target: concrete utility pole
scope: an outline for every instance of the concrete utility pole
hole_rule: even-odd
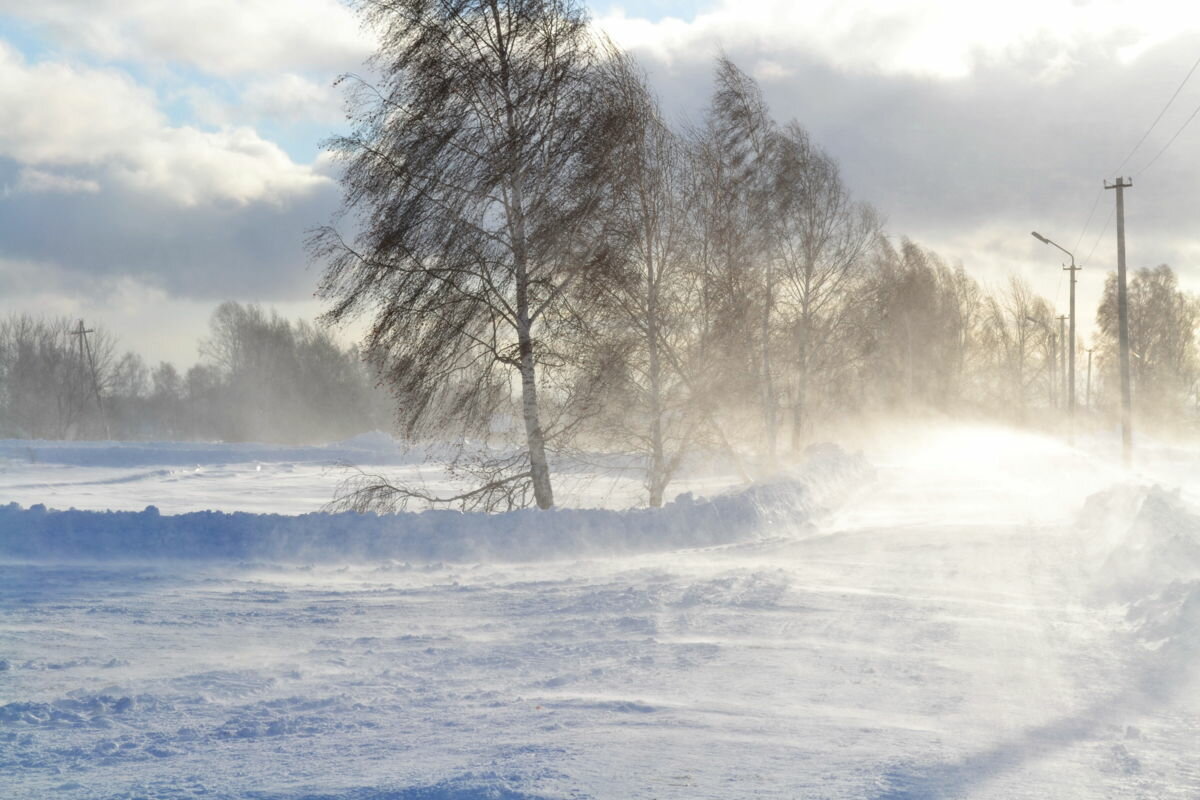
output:
[[[1093,348],[1088,348],[1086,351],[1088,356],[1087,379],[1085,401],[1085,407],[1090,408],[1090,391],[1092,367],[1092,358]]]
[[[1042,243],[1051,245],[1066,254],[1070,259],[1070,265],[1063,265],[1063,269],[1070,272],[1070,282],[1069,335],[1067,347],[1067,359],[1066,391],[1068,412],[1073,424],[1075,409],[1075,390],[1076,378],[1075,366],[1076,310],[1075,298],[1076,292],[1076,274],[1081,268],[1076,266],[1073,254],[1055,242],[1035,231],[1031,234]]]
[[[1062,383],[1063,381],[1062,394],[1063,402],[1067,402],[1068,393],[1068,376],[1066,368],[1067,359],[1066,354],[1068,346],[1064,328],[1067,319],[1067,315],[1061,315],[1057,318],[1059,322],[1059,338],[1060,350],[1059,352],[1060,362],[1063,366]]]
[[[1049,400],[1051,408],[1058,408],[1060,401],[1058,394],[1058,381],[1059,369],[1057,357],[1059,347],[1056,334],[1054,334],[1051,328],[1047,325],[1047,331],[1049,339]]]
[[[1105,189],[1116,189],[1117,242],[1118,272],[1117,298],[1119,325],[1119,355],[1121,394],[1122,458],[1126,468],[1132,464],[1132,428],[1130,354],[1128,324],[1128,308],[1127,291],[1123,190],[1132,186],[1132,181],[1118,177],[1113,184],[1104,183]]]

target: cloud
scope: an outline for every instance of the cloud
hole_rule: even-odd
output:
[[[93,292],[87,288],[126,277],[174,297],[207,302],[227,298],[289,300],[311,296],[315,276],[305,272],[304,231],[328,219],[339,202],[339,190],[326,165],[297,164],[279,146],[248,126],[227,125],[212,131],[172,123],[160,108],[156,94],[119,70],[54,62],[30,63],[0,42],[0,107],[8,112],[0,131],[0,248],[0,280],[11,297],[44,290],[52,276],[65,276],[61,295]]]
[[[599,17],[598,22],[622,46],[639,50],[666,65],[720,48],[773,50],[783,48],[801,51],[838,70],[954,79],[969,76],[978,60],[1001,57],[1008,51],[1039,43],[1047,63],[1087,42],[1110,40],[1118,57],[1127,64],[1183,30],[1200,26],[1200,6],[1167,0],[1146,0],[1138,3],[1134,14],[1126,0],[1010,0],[1004,3],[971,3],[960,0],[821,0],[799,3],[789,0],[717,0],[688,21],[669,16],[655,21],[628,16],[620,9]]]
[[[153,358],[193,361],[195,342],[215,304],[226,299],[270,303],[312,317],[321,305],[311,297],[319,274],[302,247],[308,230],[330,219],[341,200],[334,166],[322,155],[309,164],[285,151],[284,145],[318,138],[340,118],[340,98],[329,85],[335,73],[356,67],[371,49],[349,10],[336,0],[179,0],[170,4],[145,0],[45,0],[35,3],[0,0],[0,14],[28,23],[37,43],[23,54],[0,38],[0,106],[5,112],[0,131],[0,312],[25,310],[87,316],[117,331],[126,343]]]
[[[28,65],[18,52],[0,42],[0,108],[5,109],[5,122],[0,127],[0,153],[31,164],[97,164],[129,152],[131,140],[140,139],[145,131],[164,127],[166,118],[157,110],[154,93],[117,70],[74,67],[65,63],[47,62]]]
[[[257,80],[250,83],[242,94],[242,105],[251,113],[288,122],[311,120],[333,123],[343,120],[343,98],[331,84],[320,84],[294,73],[284,73],[279,75]]]
[[[328,179],[306,165],[294,163],[282,149],[245,126],[206,131],[188,125],[172,126],[158,107],[156,95],[118,70],[75,66],[57,62],[27,63],[15,51],[0,44],[0,106],[8,112],[0,131],[0,154],[30,167],[92,167],[127,187],[186,207],[212,202],[252,203],[260,201],[278,204],[293,196],[306,194],[328,184]]]
[[[307,194],[328,184],[328,179],[314,173],[310,167],[294,163],[277,145],[262,138],[250,127],[237,127],[208,133],[186,127],[161,129],[137,144],[137,149],[113,166],[112,173],[129,186],[142,192],[168,198],[186,207],[212,201],[225,201],[240,205],[262,202],[280,205],[290,197]]]
[[[53,38],[71,49],[84,51],[105,60],[185,64],[205,74],[228,77],[309,69],[338,71],[361,62],[373,49],[372,39],[361,28],[352,10],[337,0],[103,0],[36,0],[0,0],[0,13],[38,25]]]
[[[94,194],[100,191],[100,185],[97,181],[63,174],[54,173],[26,167],[21,169],[17,177],[16,183],[10,191],[18,193],[59,193],[63,194],[80,193]]]
[[[52,264],[69,278],[63,286],[87,293],[89,283],[127,276],[175,296],[209,301],[225,299],[288,300],[311,297],[319,274],[309,269],[303,243],[308,229],[329,219],[341,200],[336,184],[329,180],[320,190],[301,195],[290,195],[277,202],[211,202],[190,206],[163,201],[161,196],[118,181],[103,183],[97,193],[56,194],[0,193],[0,256],[15,262]],[[50,274],[43,271],[12,273],[2,276],[10,292],[30,291]],[[22,167],[0,158],[0,185],[12,183]]]

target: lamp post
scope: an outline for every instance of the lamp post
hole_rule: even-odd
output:
[[[1037,239],[1060,250],[1070,258],[1070,265],[1063,265],[1063,269],[1070,272],[1069,342],[1067,347],[1068,357],[1068,412],[1073,436],[1075,408],[1075,352],[1076,330],[1075,295],[1076,278],[1075,274],[1080,268],[1075,265],[1074,257],[1072,253],[1048,238],[1041,235],[1035,231],[1031,234]]]

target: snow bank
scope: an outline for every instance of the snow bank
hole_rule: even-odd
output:
[[[141,561],[163,559],[260,561],[289,563],[403,561],[522,561],[716,546],[798,530],[821,509],[834,502],[849,483],[868,469],[861,456],[851,456],[830,445],[811,450],[805,466],[793,475],[702,501],[685,494],[661,509],[604,510],[586,509],[525,510],[496,514],[435,510],[384,515],[352,513],[317,513],[295,516],[207,511],[168,516],[151,506],[140,512],[55,511],[38,504],[27,509],[14,503],[0,508],[0,557],[12,559]]]
[[[1122,487],[1092,496],[1086,503],[1082,519],[1084,525],[1108,551],[1100,562],[1095,578],[1095,597],[1101,601],[1125,605],[1132,630],[1146,646],[1178,655],[1200,652],[1200,515],[1187,507],[1178,493],[1155,487]]]
[[[1148,591],[1179,580],[1200,579],[1200,517],[1185,506],[1178,493],[1157,486],[1150,488],[1121,487],[1091,498],[1085,506],[1085,515],[1094,520],[1107,520],[1110,528],[1105,532],[1112,542],[1112,548],[1101,565],[1099,589],[1118,601],[1133,601],[1145,596]],[[1124,531],[1112,531],[1113,523]]]

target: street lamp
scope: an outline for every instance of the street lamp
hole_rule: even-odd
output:
[[[1075,295],[1076,277],[1075,273],[1081,268],[1076,267],[1073,254],[1069,251],[1048,238],[1035,231],[1031,235],[1043,243],[1053,246],[1070,257],[1070,266],[1063,265],[1063,269],[1070,272],[1070,295],[1068,360],[1069,358],[1068,407],[1070,420],[1073,432],[1075,408],[1075,352],[1076,330]]]

